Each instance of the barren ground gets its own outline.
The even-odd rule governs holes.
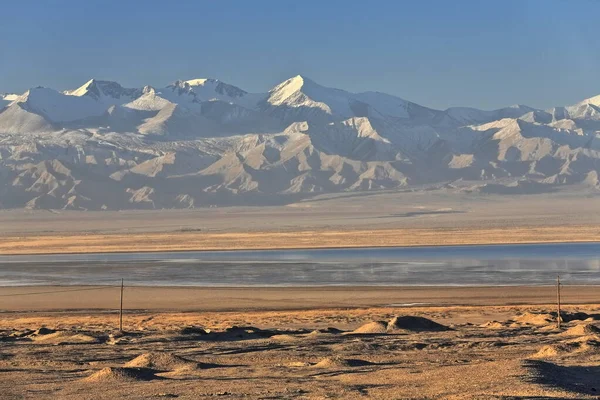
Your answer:
[[[43,398],[86,399],[144,398],[317,399],[333,398],[418,399],[513,399],[598,398],[600,391],[600,306],[597,287],[563,287],[563,328],[557,329],[553,287],[433,288],[125,288],[124,334],[117,331],[118,288],[112,287],[0,287],[0,394],[7,399]],[[15,210],[0,212],[0,254],[98,251],[266,248],[537,242],[544,241],[597,241],[600,236],[600,200],[561,192],[551,196],[461,196],[421,192],[327,196],[284,207],[206,209],[202,210],[83,213]]]
[[[125,334],[115,331],[116,314],[97,311],[67,312],[4,313],[0,321],[0,391],[6,399],[41,398],[81,399],[149,398],[304,399],[344,398],[407,399],[441,398],[454,399],[597,398],[600,387],[600,337],[597,329],[600,305],[566,306],[562,330],[556,328],[550,304],[533,306],[437,307],[320,308],[292,311],[129,312],[125,316]],[[387,324],[395,316],[425,317],[426,321],[411,318],[401,319],[399,325]],[[434,321],[452,330],[442,330],[427,320]]]
[[[600,197],[558,193],[550,195],[494,196],[450,194],[436,192],[346,194],[323,196],[288,206],[268,207],[236,207],[211,209],[110,212],[80,212],[13,210],[0,212],[0,254],[191,250],[210,250],[380,246],[556,242],[600,240]]]

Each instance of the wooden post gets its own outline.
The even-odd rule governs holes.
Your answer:
[[[122,332],[123,332],[123,297],[124,285],[124,281],[122,278],[120,293],[120,304],[119,323],[119,331]]]
[[[561,276],[557,275],[557,325],[558,329],[561,329],[561,304],[560,285],[561,287],[560,281],[560,277]]]

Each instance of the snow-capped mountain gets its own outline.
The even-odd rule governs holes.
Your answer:
[[[8,105],[14,101],[20,96],[16,94],[6,93],[0,93],[0,109]]]
[[[563,184],[580,190],[600,192],[600,95],[569,106],[540,110],[519,104],[490,112],[461,106],[439,111],[381,92],[355,93],[323,86],[299,74],[262,93],[252,93],[215,79],[178,80],[165,87],[125,88],[115,82],[92,79],[77,89],[61,91],[36,86],[22,94],[0,94],[0,207],[96,209],[199,207],[217,204],[269,204],[291,202],[317,193],[429,187],[484,193],[531,193],[557,190]]]

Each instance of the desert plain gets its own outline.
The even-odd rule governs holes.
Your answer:
[[[564,281],[559,328],[555,286],[466,287],[273,287],[269,288],[125,287],[123,329],[119,331],[119,287],[86,286],[0,287],[0,391],[2,398],[117,399],[205,398],[284,399],[371,398],[380,399],[525,399],[600,398],[600,290],[594,286],[573,286]],[[597,196],[576,196],[569,193],[507,197],[483,196],[469,200],[440,193],[373,194],[325,197],[281,207],[89,213],[18,210],[0,212],[0,255],[84,252],[327,247],[600,241],[600,203]]]

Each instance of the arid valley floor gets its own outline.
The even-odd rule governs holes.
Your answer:
[[[551,194],[505,196],[448,193],[444,190],[378,193],[350,193],[320,196],[285,206],[204,208],[189,210],[149,210],[113,212],[90,212],[26,210],[0,210],[0,254],[32,254],[98,252],[265,249],[301,248],[481,244],[600,241],[600,192],[583,193],[566,190]]]
[[[118,331],[119,290],[115,287],[0,287],[0,397],[8,399],[48,398],[67,399],[167,398],[282,399],[370,398],[381,399],[525,399],[600,398],[600,291],[595,286],[572,286],[564,282],[562,328],[556,327],[556,291],[552,286],[520,287],[407,287],[263,288],[125,287],[124,333]],[[177,211],[77,212],[16,210],[0,212],[0,255],[73,252],[280,248],[590,241],[600,241],[600,202],[597,195],[583,196],[562,192],[551,195],[463,197],[418,193],[326,196],[288,206],[256,208],[225,208]]]
[[[6,399],[39,398],[82,399],[148,398],[313,399],[339,398],[414,399],[440,398],[455,399],[514,399],[597,398],[600,389],[599,370],[600,328],[596,327],[600,313],[600,305],[565,306],[563,328],[557,329],[550,305],[524,306],[451,307],[320,309],[297,311],[195,312],[133,312],[126,314],[125,334],[115,331],[116,315],[108,312],[18,313],[4,314],[1,323],[0,389]]]

